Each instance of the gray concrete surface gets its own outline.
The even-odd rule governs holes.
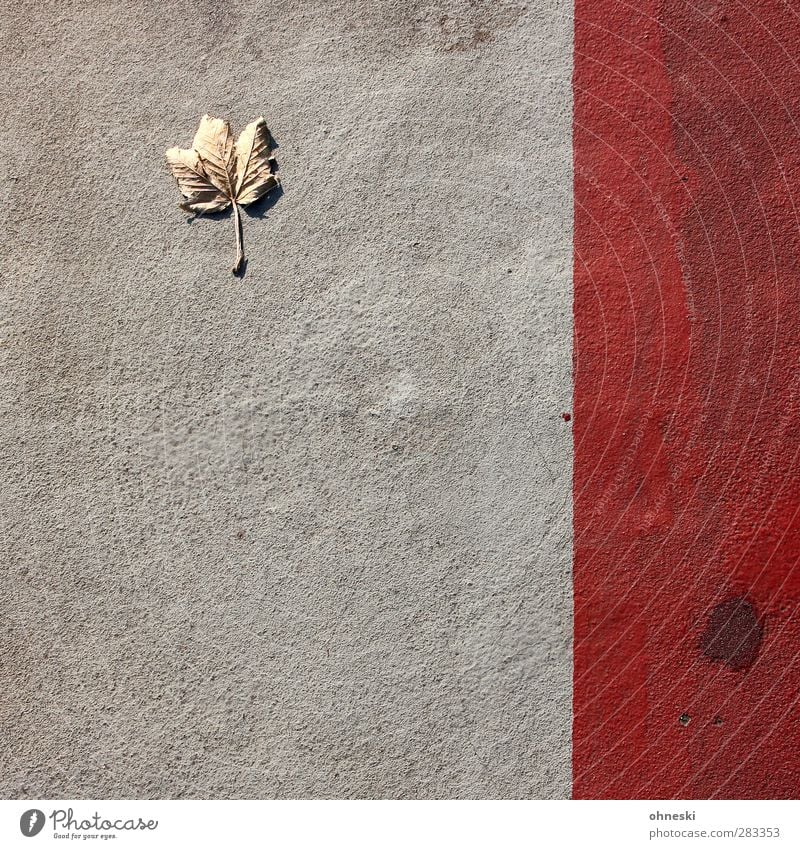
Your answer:
[[[571,687],[571,434],[561,417],[571,399],[571,5],[561,0],[514,2],[67,2],[2,2],[0,173],[2,177],[2,577],[0,581],[0,793],[6,797],[563,797],[569,794]],[[187,221],[162,155],[173,144],[188,145],[203,112],[230,118],[236,130],[263,112],[274,134],[285,194],[272,206],[245,213],[246,276],[232,278],[232,218]]]

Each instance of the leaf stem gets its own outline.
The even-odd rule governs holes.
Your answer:
[[[234,224],[236,236],[236,260],[232,270],[234,274],[240,271],[245,257],[244,257],[242,233],[242,224],[240,210],[238,205],[235,201],[232,203],[234,216]]]

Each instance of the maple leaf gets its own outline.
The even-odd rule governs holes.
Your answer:
[[[166,151],[166,158],[180,190],[186,200],[178,205],[184,210],[198,215],[222,211],[229,206],[233,207],[236,236],[236,259],[233,269],[234,274],[241,269],[244,257],[240,208],[257,200],[279,185],[279,180],[273,173],[274,157],[271,152],[272,140],[264,118],[260,117],[245,127],[235,142],[228,121],[203,115],[191,148],[185,149],[174,147]]]

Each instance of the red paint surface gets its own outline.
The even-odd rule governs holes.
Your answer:
[[[800,234],[800,5],[769,1],[707,0],[621,3],[614,0],[576,0],[574,149],[575,153],[575,558],[574,795],[580,798],[795,797],[800,793]],[[705,655],[700,644],[713,608],[736,596],[748,599],[763,626],[763,638],[751,665],[736,670]]]

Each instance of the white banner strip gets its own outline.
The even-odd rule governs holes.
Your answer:
[[[797,847],[800,843],[800,803],[793,801],[612,802],[596,801],[56,801],[0,801],[0,846],[33,848],[38,844],[88,843],[147,849],[186,847],[307,847],[342,846],[374,849],[392,847],[501,847],[507,849],[564,845],[586,847],[703,847]]]

